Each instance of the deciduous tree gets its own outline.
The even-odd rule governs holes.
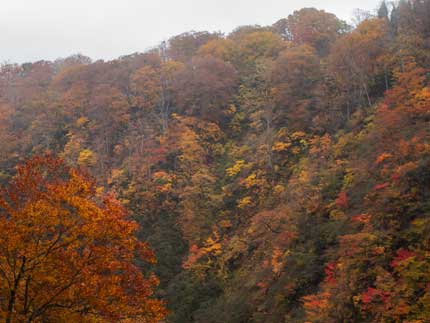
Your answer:
[[[129,320],[141,322],[159,322],[165,314],[163,303],[151,297],[158,280],[153,276],[145,277],[135,263],[136,259],[148,263],[154,263],[155,259],[147,244],[138,241],[135,235],[138,226],[127,218],[127,214],[116,199],[111,196],[96,197],[94,182],[78,170],[68,167],[60,160],[47,156],[33,158],[18,167],[16,175],[8,187],[2,188],[0,200],[0,318],[8,323],[17,322],[119,322]]]

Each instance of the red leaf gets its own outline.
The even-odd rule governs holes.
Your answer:
[[[348,201],[348,197],[346,192],[343,192],[339,193],[338,197],[335,201],[337,207],[346,209],[349,206]]]

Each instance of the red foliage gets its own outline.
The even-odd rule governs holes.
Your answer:
[[[395,182],[399,181],[401,177],[402,176],[398,173],[395,173],[391,175],[391,179]]]
[[[388,183],[385,183],[381,184],[375,185],[373,189],[376,191],[379,191],[384,189],[388,187],[389,187],[390,184]]]
[[[361,299],[364,304],[368,304],[378,300],[382,300],[383,304],[387,302],[390,296],[390,293],[386,292],[373,288],[369,287],[366,292],[362,293],[361,298]]]
[[[372,217],[370,214],[362,214],[354,216],[351,219],[352,222],[356,223],[360,223],[365,224],[369,223]]]
[[[391,263],[391,267],[395,268],[396,267],[404,261],[416,256],[416,253],[402,248],[398,250],[397,251],[396,253],[397,255],[393,260]]]
[[[324,271],[325,273],[325,282],[326,282],[331,285],[336,284],[336,280],[335,276],[337,263],[328,263]]]
[[[335,203],[337,207],[345,209],[349,207],[348,198],[347,193],[345,192],[340,192],[336,200],[335,199]]]
[[[190,269],[205,253],[205,251],[197,246],[198,245],[193,244],[190,248],[189,251],[189,255],[187,259],[183,264],[182,267],[185,269]]]

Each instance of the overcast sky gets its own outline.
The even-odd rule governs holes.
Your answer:
[[[123,55],[144,51],[173,36],[186,31],[195,30],[221,31],[227,33],[241,25],[252,24],[269,25],[303,7],[314,7],[335,13],[338,17],[350,21],[354,7],[372,11],[378,6],[379,0],[150,0],[0,0],[0,61],[23,62],[44,59],[53,60],[59,57],[65,57],[75,53],[81,53],[95,59],[112,59]]]

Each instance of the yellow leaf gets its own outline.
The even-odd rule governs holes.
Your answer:
[[[275,142],[272,147],[272,150],[276,152],[280,152],[288,150],[289,147],[291,147],[291,143],[277,142]]]
[[[228,176],[232,177],[235,176],[240,173],[242,169],[243,169],[245,165],[245,161],[243,160],[240,160],[236,161],[235,165],[230,168],[229,167],[226,171],[228,175]]]
[[[251,197],[246,197],[242,199],[238,202],[238,207],[242,209],[247,207],[251,205],[252,204],[252,200]]]

